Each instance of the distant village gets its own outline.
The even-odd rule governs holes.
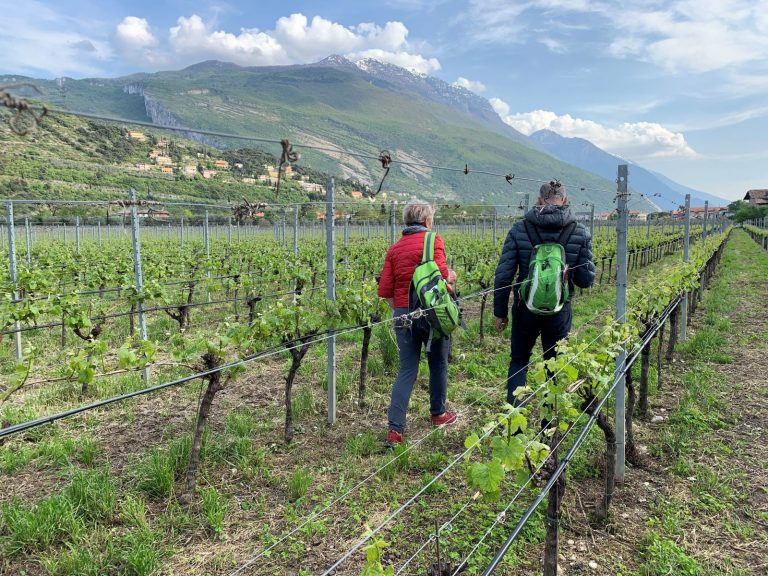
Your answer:
[[[245,184],[275,186],[278,181],[278,169],[276,165],[264,164],[262,173],[244,174],[244,166],[240,162],[233,165],[222,159],[214,159],[209,162],[207,154],[196,152],[198,163],[185,162],[175,163],[168,152],[169,142],[164,139],[158,139],[149,154],[148,162],[135,163],[133,169],[143,172],[157,171],[171,175],[182,175],[190,178],[199,177],[206,179],[219,178],[224,182],[234,182],[239,181]],[[325,196],[325,187],[318,183],[310,182],[308,176],[296,173],[290,164],[282,169],[281,179],[294,180],[305,192]],[[638,210],[630,210],[630,219],[634,221],[643,221],[663,216],[683,220],[685,210],[679,209],[668,212],[649,213]],[[744,199],[752,204],[763,205],[768,203],[768,190],[749,190]],[[730,215],[728,206],[709,206],[707,210],[709,219]],[[150,138],[141,131],[129,130],[125,133],[127,138],[139,142],[146,142]],[[705,211],[703,207],[690,208],[691,219],[703,219]],[[615,218],[615,212],[595,212],[595,219],[603,221]],[[364,193],[354,190],[349,193],[353,199],[364,199]],[[585,220],[589,218],[590,212],[576,212],[576,217]],[[324,212],[318,212],[316,216],[319,220],[326,218]],[[381,199],[387,199],[387,193],[381,193]]]

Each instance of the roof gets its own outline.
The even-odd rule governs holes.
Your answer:
[[[768,203],[768,189],[752,189],[747,192],[743,200],[752,200],[763,201]]]

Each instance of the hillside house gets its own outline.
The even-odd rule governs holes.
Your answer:
[[[235,163],[234,166],[236,169],[243,170],[244,166],[242,163]]]
[[[139,131],[128,131],[127,135],[128,139],[135,140],[141,142],[145,142],[147,139],[146,135]]]
[[[249,177],[244,177],[243,179],[242,177],[242,182],[248,184],[255,184],[257,179]]]
[[[323,186],[315,183],[301,181],[299,184],[303,190],[314,193],[325,194],[325,190]]]
[[[707,218],[709,219],[724,215],[728,212],[728,207],[715,207],[707,207]],[[704,207],[692,207],[690,210],[690,215],[691,219],[696,219],[703,220],[705,211]],[[685,211],[683,210],[673,211],[672,216],[677,220],[683,220],[685,217]]]
[[[173,174],[173,168],[168,166],[163,166],[161,169],[162,172],[168,174]]]
[[[220,169],[225,170],[229,169],[229,164],[227,161],[223,160],[215,160],[213,164],[216,169]]]
[[[629,216],[630,220],[639,221],[646,221],[648,216],[648,214],[644,212],[642,212],[638,210],[630,210],[629,212]]]
[[[172,159],[168,156],[161,155],[156,157],[155,156],[155,160],[156,164],[163,166],[169,166],[173,164],[173,163]]]
[[[204,179],[208,179],[212,178],[218,174],[219,173],[215,170],[202,169],[201,174],[202,175]]]
[[[141,171],[148,171],[153,167],[149,164],[143,163],[136,163],[135,166],[136,170]]]
[[[751,205],[759,206],[763,206],[768,205],[768,189],[754,189],[748,191],[743,200],[748,201]]]
[[[356,199],[362,199],[363,197],[363,196],[362,192],[358,191],[351,191],[351,196]]]
[[[187,176],[195,176],[197,173],[197,167],[194,165],[185,165],[183,169],[183,174]]]
[[[170,216],[169,212],[162,210],[155,210],[137,209],[137,215],[139,219],[148,219],[166,221],[168,220]],[[116,215],[121,217],[125,220],[130,220],[131,216],[131,210],[127,208],[116,213]]]

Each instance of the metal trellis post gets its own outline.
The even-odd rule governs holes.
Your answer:
[[[389,227],[390,237],[390,245],[395,243],[395,236],[396,220],[395,207],[394,200],[390,206],[390,223]]]
[[[335,234],[334,211],[334,178],[329,178],[326,193],[326,235],[327,293],[327,300],[336,301],[335,278]],[[336,422],[336,336],[332,333],[327,340],[327,417],[329,425]]]
[[[690,226],[690,194],[686,194],[685,199],[684,241],[683,252],[684,263],[689,263]],[[685,341],[687,337],[688,308],[689,302],[688,292],[684,291],[683,296],[682,311],[680,326],[680,342]]]
[[[32,262],[31,253],[31,234],[30,230],[29,219],[25,217],[25,230],[26,252],[26,259],[28,266],[31,266],[31,260]]]
[[[293,230],[293,251],[294,257],[298,257],[299,233],[299,207],[298,205],[294,207]]]
[[[617,204],[618,208],[617,229],[617,269],[616,292],[616,319],[619,324],[624,324],[626,320],[627,286],[627,260],[628,210],[627,206],[628,194],[628,166],[624,164],[618,166],[618,187]],[[615,479],[616,483],[623,483],[625,475],[625,400],[626,391],[625,386],[624,365],[626,361],[626,351],[623,346],[616,359],[616,370],[620,372],[619,382],[616,388],[615,413],[616,447]]]
[[[13,203],[10,201],[6,201],[6,220],[8,235],[9,261],[10,269],[10,279],[13,286],[13,299],[17,300],[20,294],[16,291],[17,275],[16,251],[15,242],[15,235],[13,209]],[[15,334],[14,332],[16,361],[21,361],[22,357],[22,344],[19,320],[14,323]]]
[[[136,285],[137,292],[139,296],[137,306],[139,326],[139,335],[141,340],[147,340],[147,333],[146,320],[144,312],[143,293],[143,281],[141,255],[140,238],[139,221],[136,204],[136,190],[130,189],[132,244]],[[150,370],[147,365],[143,371],[143,375],[145,384],[149,383],[150,375]]]

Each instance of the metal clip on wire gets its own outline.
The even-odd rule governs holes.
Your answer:
[[[382,150],[379,155],[379,160],[385,172],[375,193],[370,196],[374,197],[380,193],[384,182],[390,170],[392,160],[391,153],[386,150]]]
[[[283,169],[291,165],[291,163],[296,162],[300,159],[300,155],[298,152],[294,151],[288,139],[281,140],[282,151],[280,161],[278,168],[278,179],[276,189],[276,196],[278,198],[281,181],[281,176]]]

